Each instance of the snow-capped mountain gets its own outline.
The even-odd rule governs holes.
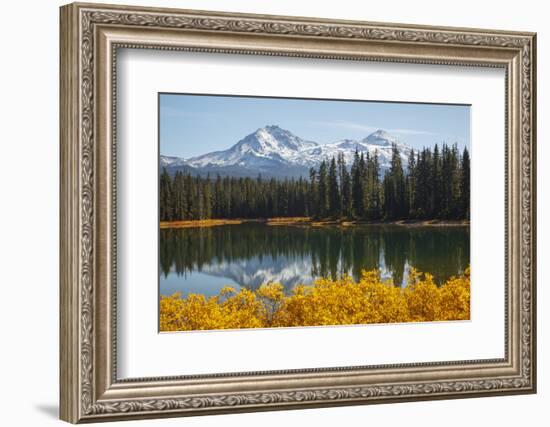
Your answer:
[[[260,173],[267,175],[296,176],[305,174],[304,167],[295,161],[297,154],[319,144],[301,139],[290,132],[274,125],[270,125],[259,129],[244,138],[227,150],[214,152],[188,159],[186,164],[197,169],[205,169],[210,172],[234,175],[252,175],[256,176]]]
[[[346,139],[332,143],[317,146],[311,149],[304,150],[296,161],[301,163],[309,167],[315,166],[323,160],[329,160],[343,153],[346,164],[351,166],[356,151],[365,154],[369,153],[371,156],[378,155],[378,159],[382,170],[389,168],[392,155],[392,144],[396,144],[399,150],[404,167],[407,163],[407,159],[412,149],[408,146],[401,143],[394,137],[382,130],[378,130],[360,141]]]
[[[324,160],[329,160],[343,152],[346,163],[351,166],[356,151],[372,155],[376,153],[382,170],[387,169],[390,164],[392,152],[392,144],[397,144],[405,167],[411,148],[383,130],[378,130],[359,141],[346,139],[327,144],[321,144],[303,139],[275,125],[268,125],[248,135],[226,150],[213,152],[184,160],[176,157],[161,156],[160,161],[161,168],[165,168],[169,171],[183,170],[202,174],[206,173],[235,176],[256,176],[260,174],[266,177],[288,177],[307,176],[310,167],[316,167]]]
[[[264,284],[271,283],[281,283],[288,292],[298,284],[312,284],[313,280],[311,276],[311,259],[308,257],[273,257],[269,255],[261,257],[256,257],[228,262],[212,263],[202,266],[201,273],[217,277],[229,278],[234,282],[253,290],[257,289]]]
[[[186,165],[186,163],[184,159],[178,157],[170,156],[160,156],[160,166],[168,168],[172,167],[176,167]]]
[[[253,165],[261,166],[279,162],[287,162],[295,157],[297,153],[306,149],[317,146],[316,142],[305,141],[289,132],[274,125],[270,125],[259,129],[244,138],[227,150],[210,153],[189,159],[188,163],[195,167],[220,166],[236,165],[246,167]]]
[[[365,144],[384,147],[392,144],[401,145],[397,138],[391,135],[387,132],[380,129],[361,140]]]

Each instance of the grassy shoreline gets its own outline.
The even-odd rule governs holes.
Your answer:
[[[240,224],[246,220],[234,219],[209,219],[205,220],[191,220],[169,221],[160,221],[160,229],[167,228],[185,228],[206,227],[210,227],[224,225],[236,224]]]
[[[427,220],[407,220],[385,221],[373,221],[342,219],[314,219],[310,217],[275,217],[264,219],[218,219],[196,220],[168,221],[160,221],[160,228],[185,228],[208,227],[249,223],[263,223],[270,226],[297,226],[320,227],[350,227],[364,225],[390,225],[408,227],[463,227],[471,225],[469,220],[439,220],[435,219]]]

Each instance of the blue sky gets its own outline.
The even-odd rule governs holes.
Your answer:
[[[199,95],[161,94],[159,98],[160,118],[160,154],[187,158],[229,148],[247,135],[266,125],[277,125],[302,138],[323,144],[342,139],[362,139],[378,129],[384,129],[404,143],[416,148],[420,148],[444,142],[450,144],[457,143],[462,151],[464,146],[470,147],[470,106],[461,105],[400,103],[385,102],[317,100]]]

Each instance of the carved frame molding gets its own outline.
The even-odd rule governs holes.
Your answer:
[[[504,393],[533,393],[536,387],[535,294],[536,200],[535,167],[535,34],[314,19],[85,4],[73,4],[61,7],[61,298],[61,419],[74,422],[200,414],[474,396]],[[507,71],[507,192],[506,232],[507,252],[506,357],[501,360],[434,363],[373,367],[360,367],[217,375],[191,378],[148,378],[122,382],[116,379],[116,249],[116,149],[116,50],[121,47],[306,57],[337,59],[502,67]],[[274,381],[267,385],[259,383],[272,376]]]

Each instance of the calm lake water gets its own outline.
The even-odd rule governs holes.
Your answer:
[[[276,282],[283,284],[288,292],[298,283],[310,284],[318,277],[337,278],[346,273],[358,280],[362,270],[380,269],[383,278],[391,278],[396,285],[404,286],[411,267],[433,274],[436,282],[440,284],[453,275],[461,273],[469,265],[470,247],[469,227],[422,227],[378,226],[369,225],[344,228],[324,227],[269,226],[259,222],[203,228],[160,229],[160,294],[167,296],[179,291],[184,296],[193,293],[202,293],[208,296],[215,295],[226,285],[256,289],[265,283]]]

